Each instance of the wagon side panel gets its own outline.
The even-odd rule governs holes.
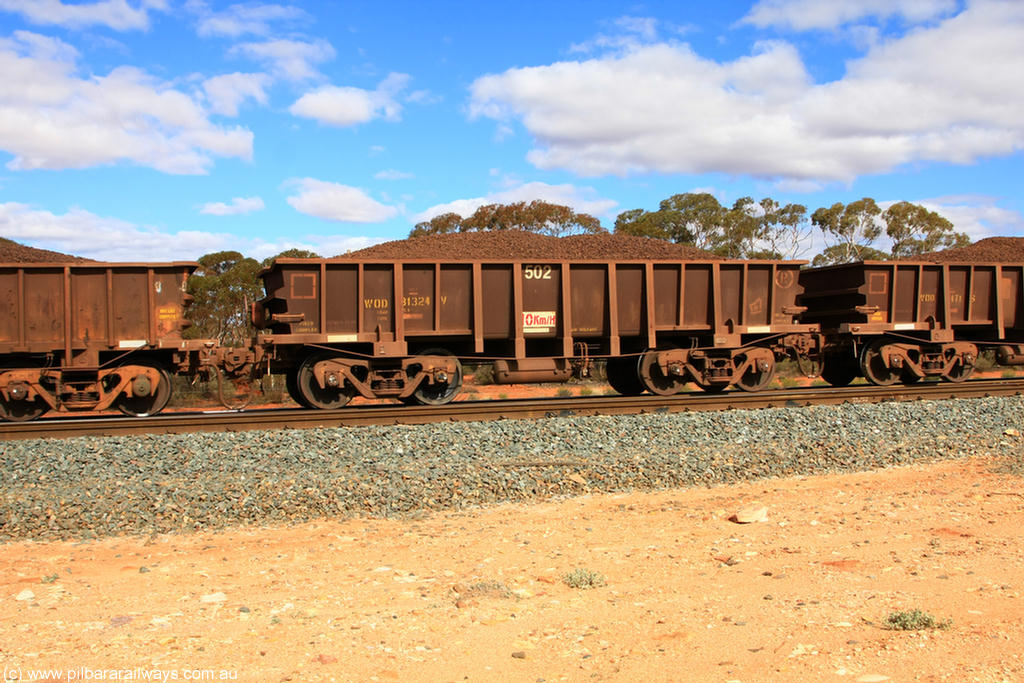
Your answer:
[[[474,278],[478,268],[468,264],[438,264],[439,273],[440,291],[436,297],[435,306],[438,317],[439,332],[469,333],[472,329],[475,335],[478,327],[477,316],[483,314],[482,302],[478,300],[478,295],[474,290]]]
[[[25,340],[33,351],[58,349],[63,347],[65,319],[65,289],[63,268],[34,267],[25,269],[22,289],[24,302],[23,309]]]
[[[0,348],[5,352],[11,352],[23,346],[24,340],[22,332],[24,295],[21,285],[22,272],[20,268],[3,267],[0,271]]]
[[[570,269],[572,335],[584,339],[605,337],[611,334],[609,327],[610,321],[608,275],[610,264],[573,264]]]
[[[1001,266],[1001,298],[1003,318],[1003,328],[1017,330],[1024,327],[1024,288],[1024,278],[1022,278],[1022,266]]]
[[[317,297],[313,299],[305,299],[299,304],[304,314],[310,315],[313,321],[318,320],[321,302],[325,315],[325,324],[323,330],[310,326],[309,331],[321,331],[329,335],[339,335],[351,338],[359,333],[358,278],[358,267],[354,264],[328,264],[324,271],[325,286],[317,289]],[[308,297],[309,286],[314,282],[307,282],[306,292]]]
[[[645,289],[644,282],[644,268],[642,264],[634,264],[620,264],[616,266],[616,286],[614,292],[617,301],[618,325],[621,336],[639,336],[644,328],[646,307],[644,296]]]
[[[689,263],[684,265],[684,286],[682,323],[684,328],[690,330],[712,329],[714,325],[713,315],[715,308],[713,281],[714,265],[709,263]]]
[[[482,280],[481,293],[483,300],[483,336],[487,339],[508,339],[512,337],[514,312],[512,268],[512,264],[484,264],[481,269]]]

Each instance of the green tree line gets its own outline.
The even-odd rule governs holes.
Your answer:
[[[730,207],[722,206],[714,196],[707,193],[684,193],[663,200],[656,212],[637,209],[620,213],[615,222],[616,232],[664,239],[701,248],[727,258],[793,258],[802,255],[815,230],[822,235],[825,248],[811,260],[814,265],[830,265],[860,260],[901,259],[968,244],[968,235],[957,231],[949,220],[923,206],[903,201],[893,204],[883,211],[871,198],[819,208],[808,216],[807,207],[797,204],[782,205],[769,197],[756,202],[750,196],[739,199]],[[887,253],[879,247],[883,234],[892,242]]]

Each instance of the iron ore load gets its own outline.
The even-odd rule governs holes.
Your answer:
[[[677,394],[691,383],[711,393],[731,387],[758,392],[771,382],[779,359],[793,357],[837,387],[861,377],[876,385],[909,383],[930,377],[958,383],[970,377],[981,351],[992,350],[998,363],[1024,366],[1024,257],[1004,263],[990,257],[995,242],[906,261],[870,261],[806,270],[804,261],[722,260],[690,247],[620,235],[555,238],[502,231],[488,235],[432,236],[390,243],[332,259],[278,259],[260,273],[266,294],[251,310],[258,333],[246,348],[224,348],[214,341],[183,339],[190,299],[185,288],[196,263],[97,263],[85,261],[0,263],[0,418],[30,420],[49,410],[80,411],[116,408],[132,416],[153,415],[167,406],[173,375],[239,379],[281,372],[294,401],[311,408],[339,409],[356,396],[430,405],[451,402],[460,390],[464,362],[493,364],[496,381],[512,383],[564,381],[603,359],[610,385],[621,394]]]

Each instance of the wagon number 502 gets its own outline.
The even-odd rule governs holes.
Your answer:
[[[548,265],[534,265],[532,266],[525,266],[523,270],[524,274],[524,279],[547,280],[551,279],[552,266]]]

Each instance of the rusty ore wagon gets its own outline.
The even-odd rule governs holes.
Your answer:
[[[805,351],[815,343],[817,326],[799,322],[800,261],[530,260],[373,260],[280,258],[261,273],[267,296],[253,307],[254,324],[265,332],[257,337],[256,357],[286,374],[289,392],[298,403],[315,408],[337,408],[357,395],[372,398],[389,397],[428,405],[450,402],[461,387],[462,361],[493,362],[498,382],[566,381],[575,368],[586,368],[594,357],[608,358],[608,380],[620,394],[675,394],[691,381],[712,392],[733,384],[750,392],[763,388],[773,377],[778,355]]]
[[[825,339],[823,378],[833,385],[845,385],[860,375],[876,385],[915,382],[930,375],[954,382],[964,381],[972,374],[981,348],[995,348],[997,362],[1006,365],[1024,365],[1024,264],[867,261],[801,271],[800,278],[803,290],[800,302],[807,310],[801,321],[820,325]]]
[[[114,406],[132,417],[158,413],[167,403],[171,392],[170,373],[195,372],[208,364],[215,342],[182,339],[182,331],[190,324],[184,315],[191,299],[185,292],[186,281],[198,263],[106,263],[80,262],[72,263],[0,263],[0,419],[27,421],[51,409],[74,411],[101,410]]]
[[[253,306],[253,320],[260,332],[247,349],[227,349],[210,340],[184,340],[190,298],[184,289],[196,263],[0,263],[0,419],[29,420],[49,410],[84,411],[115,407],[132,416],[158,414],[170,397],[172,373],[244,380],[270,372],[285,373],[289,394],[305,407],[340,408],[356,395],[439,405],[453,400],[462,383],[462,363],[493,363],[497,382],[565,381],[575,372],[586,372],[594,359],[605,359],[609,384],[621,394],[676,394],[691,382],[710,392],[733,386],[752,392],[771,382],[778,359],[786,355],[823,364],[822,376],[833,385],[846,385],[859,375],[878,385],[913,382],[931,376],[959,383],[971,375],[981,349],[994,349],[1000,365],[1024,365],[1024,264],[872,261],[802,270],[800,261],[586,259],[279,259],[261,272],[266,296]]]

